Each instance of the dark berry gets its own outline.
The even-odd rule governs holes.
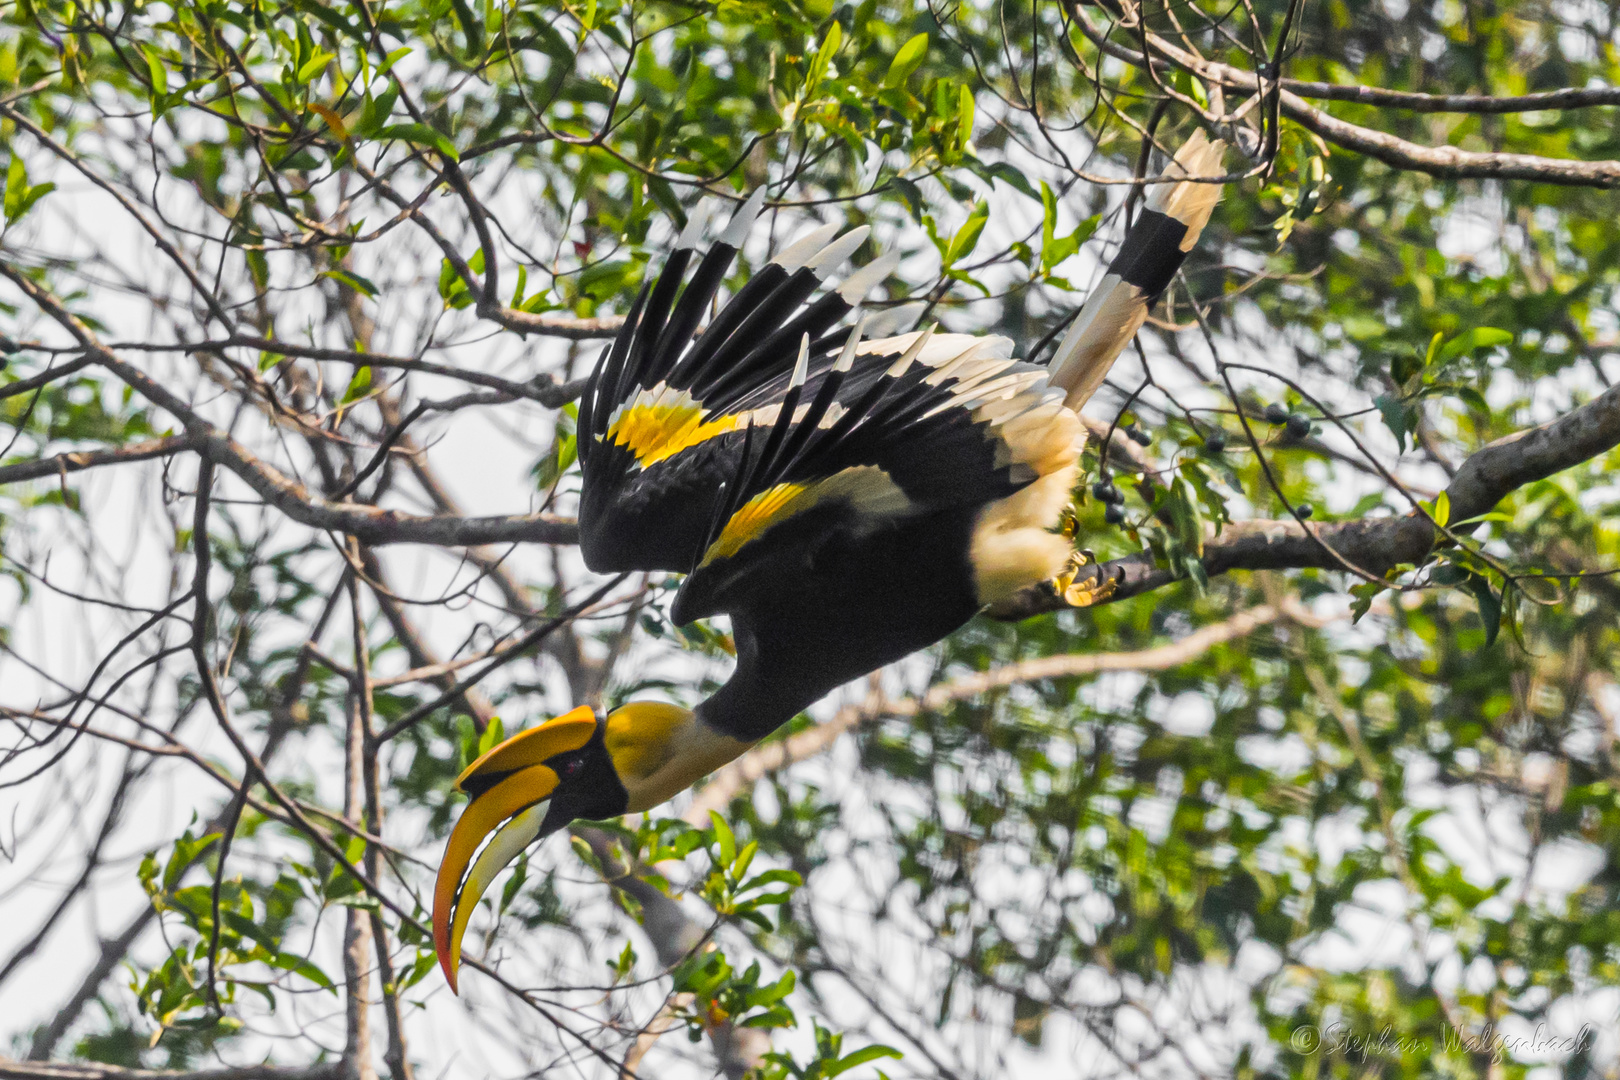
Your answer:
[[[1311,421],[1304,415],[1296,413],[1287,417],[1286,424],[1286,429],[1288,436],[1296,440],[1303,439],[1311,433]]]
[[[1150,444],[1152,440],[1152,436],[1142,429],[1134,426],[1125,430],[1125,434],[1133,441],[1142,446],[1146,446]]]
[[[1314,512],[1314,507],[1309,503],[1302,503],[1295,507],[1295,514],[1298,519],[1302,520],[1310,518]]]
[[[1204,441],[1204,449],[1207,454],[1221,454],[1227,448],[1227,439],[1224,433],[1218,430],[1210,433]]]
[[[0,363],[3,363],[4,356],[18,352],[20,348],[17,342],[4,335],[0,335]]]
[[[1286,407],[1279,403],[1272,403],[1266,407],[1264,415],[1267,422],[1276,425],[1284,424],[1289,419],[1289,413]]]
[[[1117,525],[1123,522],[1125,518],[1125,512],[1123,506],[1119,503],[1109,503],[1106,508],[1105,513],[1105,520],[1108,524]]]
[[[1091,490],[1093,497],[1099,501],[1106,502],[1113,501],[1111,493],[1117,490],[1110,481],[1101,479],[1093,483]]]

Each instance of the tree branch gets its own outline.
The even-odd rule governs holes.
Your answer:
[[[1222,86],[1263,95],[1276,88],[1282,113],[1329,141],[1397,167],[1449,179],[1475,178],[1518,179],[1565,185],[1608,187],[1620,185],[1620,160],[1587,161],[1547,158],[1533,155],[1468,151],[1452,146],[1429,147],[1341,120],[1311,106],[1300,94],[1240,68],[1202,58],[1180,48],[1160,36],[1143,30],[1140,35],[1145,46],[1172,64]],[[1068,4],[1070,12],[1087,37],[1110,55],[1140,67],[1151,67],[1156,61],[1142,53],[1111,42],[1082,16],[1077,3]],[[1331,84],[1306,84],[1318,90]]]
[[[1227,525],[1205,548],[1202,563],[1208,577],[1236,570],[1295,569],[1343,569],[1332,553],[1373,573],[1384,574],[1400,563],[1418,563],[1432,550],[1436,534],[1428,518],[1415,510],[1402,516],[1317,524],[1292,521],[1254,520]],[[1590,460],[1620,444],[1620,389],[1619,385],[1556,420],[1498,439],[1466,459],[1446,490],[1453,524],[1484,514],[1515,489]],[[1113,578],[1116,587],[1104,602],[1117,602],[1173,583],[1178,575],[1159,565],[1148,551],[1089,567],[1077,581]],[[1043,585],[1024,590],[994,612],[997,619],[1014,620],[1065,608],[1065,604]]]
[[[171,436],[125,446],[64,453],[48,458],[20,462],[0,467],[0,485],[38,478],[63,475],[103,465],[146,460],[196,448],[197,444],[190,436]]]
[[[1428,113],[1455,113],[1498,114],[1620,105],[1620,88],[1610,87],[1583,89],[1570,88],[1515,96],[1463,95],[1442,95],[1397,91],[1374,87],[1284,79],[1281,83],[1284,90],[1309,99],[1349,101],[1381,107]]]
[[[329,1062],[301,1068],[276,1066],[263,1064],[240,1067],[228,1067],[190,1071],[164,1071],[135,1069],[96,1063],[23,1062],[0,1059],[0,1080],[341,1080],[343,1075],[341,1063]]]
[[[382,508],[316,499],[302,484],[292,480],[197,414],[187,403],[153,378],[104,347],[84,324],[64,308],[54,296],[9,265],[0,262],[0,271],[70,333],[96,362],[181,422],[198,453],[235,474],[266,502],[299,523],[318,529],[352,535],[369,544],[419,543],[437,546],[460,546],[502,542],[577,543],[578,532],[575,521],[543,513],[467,518],[425,517]]]

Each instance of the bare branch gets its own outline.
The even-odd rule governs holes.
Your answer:
[[[295,521],[314,528],[352,535],[370,544],[411,543],[451,546],[517,541],[575,544],[578,535],[576,522],[546,513],[468,518],[425,517],[376,507],[333,503],[315,498],[302,484],[292,480],[201,417],[177,395],[100,344],[93,333],[52,295],[6,263],[0,263],[0,271],[77,339],[94,361],[182,422],[197,451],[239,477],[261,497]]]
[[[48,458],[0,466],[0,485],[81,471],[103,465],[141,461],[161,457],[196,448],[197,444],[190,436],[171,436],[125,446],[64,453]]]
[[[300,1068],[257,1065],[185,1071],[163,1071],[134,1069],[96,1063],[23,1062],[0,1059],[0,1080],[343,1080],[342,1063],[332,1062]]]
[[[1396,91],[1375,87],[1283,79],[1283,90],[1311,99],[1349,101],[1376,106],[1428,113],[1459,113],[1498,114],[1620,105],[1620,88],[1610,87],[1579,89],[1572,88],[1513,96],[1466,95],[1441,95]]]

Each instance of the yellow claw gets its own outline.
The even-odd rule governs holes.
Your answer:
[[[1051,580],[1052,589],[1067,605],[1078,608],[1090,606],[1107,600],[1117,588],[1119,582],[1111,575],[1103,579],[1098,575],[1088,576],[1086,580],[1077,583],[1075,579],[1081,569],[1096,564],[1095,555],[1090,550],[1081,550],[1072,555],[1065,570]]]
[[[1086,607],[1103,602],[1110,598],[1117,589],[1118,580],[1111,576],[1099,582],[1095,579],[1085,584],[1076,585],[1072,584],[1065,589],[1063,596],[1066,603],[1077,608]]]

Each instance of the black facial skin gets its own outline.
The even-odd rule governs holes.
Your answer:
[[[605,746],[605,720],[599,718],[592,739],[581,748],[557,755],[544,763],[559,775],[560,781],[552,796],[540,833],[544,837],[560,830],[576,819],[599,820],[620,816],[627,810],[628,794],[616,772]]]

